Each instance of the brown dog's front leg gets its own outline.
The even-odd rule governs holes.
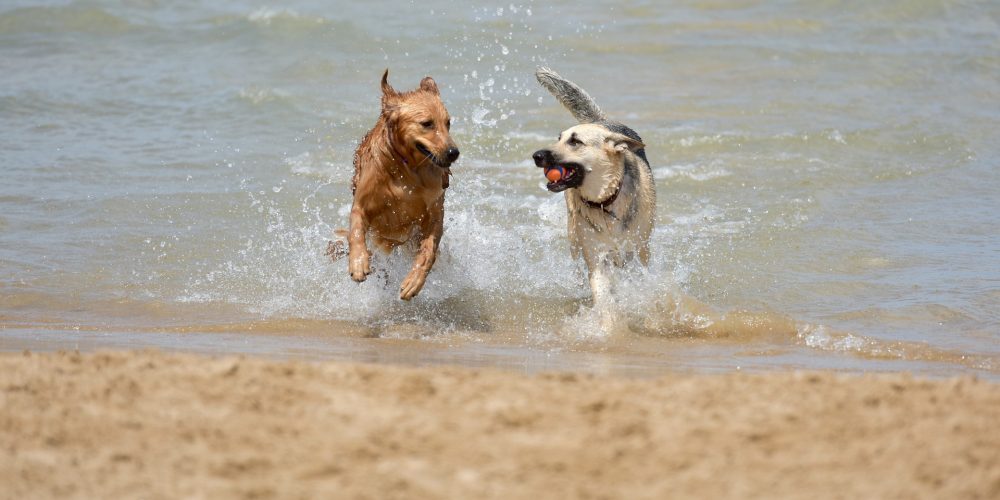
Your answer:
[[[353,280],[357,282],[363,282],[371,272],[370,263],[370,253],[367,247],[366,240],[366,236],[368,229],[368,222],[362,211],[356,207],[352,209],[350,220],[350,228],[348,237],[349,249],[349,271]]]
[[[417,257],[411,270],[401,284],[400,293],[401,300],[409,300],[418,294],[424,285],[426,278],[436,259],[436,248],[437,244],[434,237],[429,237],[422,240]]]
[[[423,234],[427,235],[421,241],[419,250],[413,266],[401,285],[399,297],[403,300],[410,300],[419,293],[425,283],[427,276],[434,264],[437,250],[443,231],[443,199],[433,212],[432,218],[429,225],[424,228]]]

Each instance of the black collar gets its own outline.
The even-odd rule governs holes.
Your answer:
[[[618,187],[612,195],[601,202],[593,202],[586,199],[581,196],[580,199],[588,206],[592,208],[599,209],[604,211],[608,211],[607,209],[617,198],[621,190],[621,186],[624,179],[620,179]]]

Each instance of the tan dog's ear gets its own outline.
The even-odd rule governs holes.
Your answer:
[[[382,101],[381,99],[383,111],[395,103],[396,98],[398,97],[398,94],[387,81],[389,71],[387,67],[381,79]]]
[[[437,85],[433,78],[427,76],[421,80],[420,85],[421,89],[432,93],[439,96],[439,90]]]
[[[623,134],[615,133],[611,133],[606,138],[606,143],[610,145],[615,153],[622,153],[627,149],[636,152],[644,148],[646,146],[641,142],[633,139]]]

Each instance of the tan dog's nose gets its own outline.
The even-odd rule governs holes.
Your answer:
[[[542,149],[544,150],[539,150],[533,153],[532,157],[537,167],[543,167],[547,162],[551,163],[552,153],[550,150]]]

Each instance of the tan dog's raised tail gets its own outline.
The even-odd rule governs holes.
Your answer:
[[[413,265],[400,287],[400,299],[409,300],[420,292],[435,261],[443,230],[445,191],[449,184],[450,168],[460,153],[450,136],[450,116],[442,102],[437,84],[431,77],[425,77],[416,90],[398,93],[388,83],[387,69],[381,80],[381,113],[375,125],[359,144],[354,157],[353,200],[348,234],[348,268],[353,281],[362,282],[372,272],[368,239],[387,254],[400,245],[408,245],[416,253]]]

